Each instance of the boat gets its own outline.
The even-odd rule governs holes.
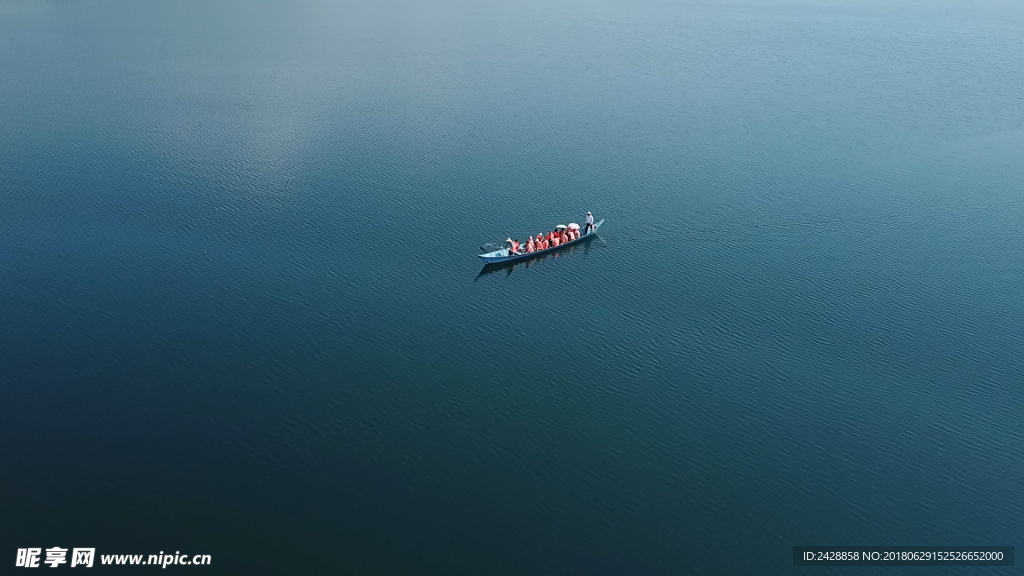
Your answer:
[[[515,255],[510,255],[508,247],[495,251],[478,255],[486,264],[492,264],[512,262],[529,259],[545,254],[560,250],[566,247],[583,242],[596,236],[597,231],[604,222],[604,219],[594,224],[593,230],[590,231],[576,239],[547,249],[530,253],[523,253]]]

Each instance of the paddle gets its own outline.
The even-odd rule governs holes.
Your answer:
[[[490,252],[507,248],[507,242],[502,242],[500,243],[486,243],[480,246],[480,249],[486,252]]]
[[[491,252],[508,248],[507,243],[504,242],[500,243],[486,243],[480,246],[480,250],[487,252]],[[525,243],[521,243],[521,250],[525,248]]]
[[[505,243],[499,244],[490,243],[486,243],[480,247],[480,251],[481,250],[485,253],[489,253],[494,252],[499,250],[503,250],[510,249]],[[521,248],[521,251],[514,255],[521,255],[524,248]],[[513,254],[509,254],[510,256]]]

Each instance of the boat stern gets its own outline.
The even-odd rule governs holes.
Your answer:
[[[490,263],[499,262],[506,259],[508,256],[508,249],[502,249],[492,252],[478,255],[478,257],[486,263]]]

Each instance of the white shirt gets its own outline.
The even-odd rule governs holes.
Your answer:
[[[588,224],[592,224],[594,223],[594,219],[592,215],[588,214],[586,217],[585,223]]]

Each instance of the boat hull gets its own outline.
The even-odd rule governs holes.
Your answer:
[[[597,231],[604,222],[603,218],[602,220],[594,224],[594,229],[576,239],[545,250],[511,256],[508,255],[508,248],[484,254],[477,256],[487,264],[492,264],[505,263],[526,260],[557,251],[562,249],[586,241],[597,235]]]

